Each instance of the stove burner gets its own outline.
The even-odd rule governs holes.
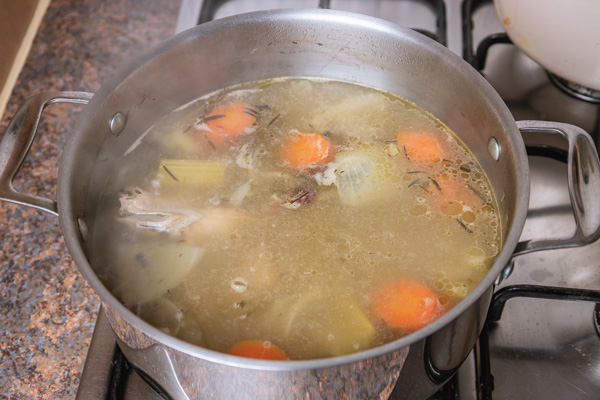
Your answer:
[[[599,336],[600,334],[600,303],[597,303],[594,310],[594,321],[596,330]]]
[[[596,302],[596,322],[598,323],[600,308],[600,292],[595,290],[589,290],[557,287],[530,285],[513,285],[499,290],[494,294],[491,306],[488,315],[488,322],[496,322],[500,320],[506,301],[515,297],[524,297],[544,299],[573,301]]]
[[[600,91],[588,88],[561,78],[551,73],[548,73],[551,81],[559,88],[566,93],[576,98],[592,103],[596,104],[600,104]]]

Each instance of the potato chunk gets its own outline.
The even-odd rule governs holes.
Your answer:
[[[114,290],[117,295],[127,306],[131,306],[152,300],[162,295],[179,284],[197,264],[204,255],[204,249],[184,244],[152,241],[146,243],[132,244],[123,242],[117,249],[119,263],[114,266],[116,286]]]
[[[315,290],[299,297],[295,296],[275,301],[265,312],[263,318],[266,326],[271,326],[278,334],[279,342],[282,347],[291,358],[317,358],[346,355],[370,347],[375,339],[376,333],[375,328],[363,311],[353,300],[344,294],[323,290]]]

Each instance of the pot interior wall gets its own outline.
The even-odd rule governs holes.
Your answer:
[[[479,160],[491,181],[499,201],[504,239],[511,230],[517,229],[514,245],[522,227],[525,212],[515,213],[517,206],[527,208],[528,175],[520,170],[526,162],[524,150],[517,128],[501,100],[478,73],[442,46],[416,33],[402,29],[392,24],[367,17],[341,13],[311,11],[304,14],[296,10],[292,13],[256,14],[208,23],[174,37],[123,68],[96,94],[73,129],[63,156],[59,178],[59,204],[63,231],[68,242],[77,241],[84,248],[78,229],[77,218],[84,218],[89,227],[94,223],[96,204],[106,177],[115,172],[117,161],[138,137],[162,117],[178,107],[215,90],[245,82],[287,76],[323,77],[347,81],[379,89],[405,97],[432,113],[458,134]],[[83,253],[70,246],[70,250],[83,273],[94,286],[100,286]],[[110,121],[118,111],[128,116],[126,124],[121,133],[110,132]],[[499,159],[495,160],[488,149],[491,136],[498,142]],[[107,291],[101,287],[94,287],[101,296]]]

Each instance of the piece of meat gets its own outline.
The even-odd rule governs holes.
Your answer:
[[[121,221],[131,224],[138,228],[173,234],[181,234],[188,243],[202,246],[208,240],[217,236],[230,234],[243,218],[241,212],[235,209],[218,207],[201,210],[194,210],[184,209],[177,201],[160,196],[154,196],[139,188],[135,187],[122,190],[119,197],[121,206],[119,210]]]
[[[177,232],[199,220],[203,214],[190,210],[182,210],[163,208],[166,205],[161,204],[157,197],[151,195],[139,188],[135,187],[122,190],[119,195],[120,207],[119,211],[121,220],[125,222],[133,223],[138,228],[170,233]]]

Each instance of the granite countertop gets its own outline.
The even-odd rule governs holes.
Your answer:
[[[67,250],[60,229],[57,217],[37,210],[0,201],[0,399],[74,399],[99,307],[99,301],[78,271]],[[66,90],[96,92],[123,62],[173,34],[180,2],[171,0],[52,0],[0,123],[0,135],[4,134],[10,118],[28,96],[47,91]],[[58,162],[68,133],[83,106],[62,104],[49,106],[43,115],[37,137],[14,186],[25,192],[55,198]]]

